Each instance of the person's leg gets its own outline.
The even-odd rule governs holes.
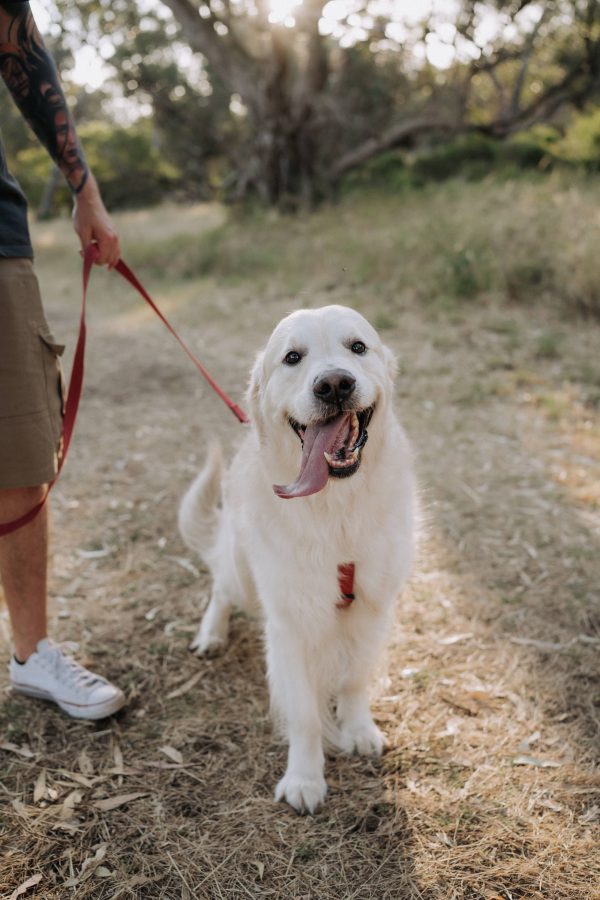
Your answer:
[[[63,409],[62,374],[59,359],[62,349],[48,328],[31,259],[0,259],[0,522],[5,523],[21,517],[40,502],[45,485],[55,478],[60,454]],[[52,701],[72,717],[98,719],[116,712],[126,702],[123,693],[109,682],[80,666],[47,637],[48,512],[44,507],[29,524],[0,538],[0,576],[10,615],[14,642],[14,653],[9,666],[11,686],[19,693]]]
[[[104,679],[79,665],[58,646],[47,638],[47,571],[48,549],[48,513],[45,505],[32,522],[13,532],[0,538],[0,577],[11,620],[14,648],[14,654],[9,667],[11,684],[14,690],[22,694],[51,701],[75,718],[97,719],[113,714],[125,704],[125,698],[121,690]],[[18,518],[42,500],[44,487],[0,489],[0,521],[11,521]]]
[[[55,344],[45,317],[38,284],[30,258],[0,258],[0,523],[9,522],[25,514],[42,499],[45,484],[55,478],[62,421],[62,385],[59,355],[61,348]],[[46,637],[48,516],[44,508],[28,525],[0,538],[0,577],[12,624],[15,655],[22,662],[35,651],[39,641]]]
[[[16,531],[0,538],[0,577],[11,620],[15,655],[18,661],[23,662],[36,650],[38,642],[47,636],[47,619],[46,608],[47,586],[48,519],[47,507],[43,508],[32,522]],[[0,522],[12,521],[25,513],[42,499],[44,487],[0,490]]]
[[[104,679],[79,665],[58,646],[47,638],[47,571],[48,549],[48,511],[45,505],[32,522],[10,534],[0,537],[0,577],[12,624],[14,652],[9,669],[12,688],[22,694],[55,702],[63,710],[75,718],[99,719],[118,711],[126,701],[122,691]],[[0,489],[0,521],[11,521],[18,518],[42,500],[44,487]]]

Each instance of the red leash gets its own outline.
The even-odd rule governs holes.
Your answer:
[[[5,523],[0,523],[0,537],[15,531],[31,522],[43,507],[52,488],[56,482],[65,463],[74,430],[83,384],[86,336],[86,309],[87,291],[91,270],[99,252],[95,244],[91,244],[85,249],[83,267],[83,285],[79,332],[73,361],[64,413],[59,462],[56,477],[48,486],[41,501],[19,518]],[[143,286],[125,263],[120,259],[114,269],[133,286],[153,310],[177,341],[211,387],[234,414],[240,423],[244,424],[249,421],[245,413],[228,396],[220,387],[179,336],[173,327],[151,298]]]
[[[164,315],[151,298],[143,286],[123,260],[119,260],[115,268],[138,292],[152,309],[175,338],[210,386],[236,417],[240,423],[247,424],[249,419],[239,406],[232,401],[227,394],[223,391],[205,368],[182,340]],[[84,262],[84,291],[87,286],[86,273],[86,267]],[[92,262],[87,265],[87,276],[89,279],[89,272]],[[92,249],[97,253],[95,246],[91,245]],[[86,256],[90,249],[89,246]]]

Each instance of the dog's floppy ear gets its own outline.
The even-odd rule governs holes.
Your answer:
[[[250,410],[251,421],[254,425],[258,433],[259,439],[262,443],[264,439],[264,426],[260,402],[260,395],[264,385],[265,377],[264,352],[260,352],[257,356],[251,372],[247,394],[247,400]]]
[[[385,345],[383,348],[385,367],[386,365],[386,372],[392,384],[394,383],[398,369],[398,360],[392,351]]]

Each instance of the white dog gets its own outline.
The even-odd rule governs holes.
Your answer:
[[[258,599],[264,612],[268,671],[272,706],[289,742],[288,767],[274,794],[300,811],[314,811],[325,797],[324,743],[348,753],[381,754],[385,742],[369,711],[368,683],[389,631],[394,603],[409,573],[414,541],[415,488],[406,437],[391,408],[395,360],[368,322],[359,313],[339,305],[295,312],[280,322],[254,366],[248,392],[252,425],[224,477],[216,449],[181,503],[179,522],[184,540],[204,557],[213,575],[212,596],[192,647],[201,655],[225,644],[231,607]]]

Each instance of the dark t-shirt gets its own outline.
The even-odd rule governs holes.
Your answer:
[[[8,171],[2,141],[0,136],[0,257],[32,257],[33,253],[29,233],[27,218],[27,202],[24,194],[17,181]]]

